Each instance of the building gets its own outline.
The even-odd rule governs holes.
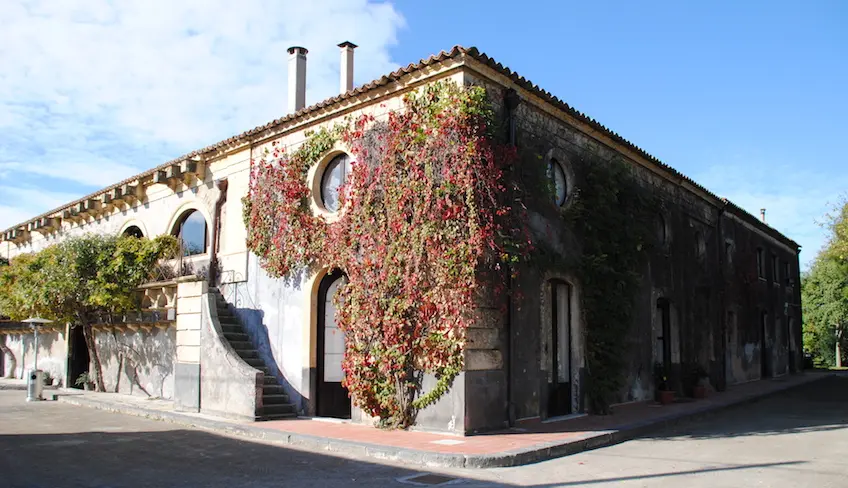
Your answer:
[[[802,365],[798,245],[757,218],[716,195],[598,123],[473,48],[456,47],[356,88],[352,82],[354,44],[342,43],[341,94],[305,108],[306,48],[289,49],[289,115],[163,164],[4,231],[0,245],[0,256],[10,257],[44,248],[68,236],[89,232],[153,236],[166,233],[182,236],[188,252],[181,267],[200,277],[151,284],[143,290],[145,307],[160,314],[120,328],[99,327],[98,342],[106,350],[107,388],[174,399],[176,408],[244,418],[261,418],[293,414],[349,417],[365,423],[369,420],[352,406],[340,386],[340,338],[333,326],[332,294],[341,277],[327,270],[273,280],[246,246],[242,198],[249,188],[250,162],[274,144],[291,149],[303,143],[309,130],[329,126],[347,116],[372,115],[378,120],[401,108],[403,94],[439,80],[484,86],[495,109],[507,124],[512,142],[542,155],[557,188],[556,204],[567,208],[586,176],[578,161],[590,154],[599,161],[623,161],[637,182],[664,203],[649,221],[659,245],[649,251],[645,265],[640,267],[632,317],[623,339],[627,346],[620,354],[624,376],[614,395],[616,403],[651,400],[655,395],[654,368],[656,363],[667,366],[674,388],[682,391],[686,365],[697,364],[707,371],[713,388],[800,371]],[[465,368],[444,398],[418,414],[417,425],[425,429],[470,433],[588,411],[591,371],[587,371],[585,287],[577,275],[560,271],[526,269],[510,287],[520,293],[508,303],[481,296],[465,354]],[[70,383],[84,365],[74,331],[59,327],[49,347],[53,376]],[[531,212],[533,229],[557,254],[578,256],[582,245],[560,221]],[[327,211],[321,192],[325,173],[336,169],[337,150],[322,160],[311,174],[314,200]],[[27,337],[8,328],[5,337],[11,351],[21,350],[20,370],[26,362]]]

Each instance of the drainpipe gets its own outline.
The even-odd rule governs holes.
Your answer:
[[[222,208],[227,199],[228,179],[220,179],[217,184],[219,192],[219,196],[216,202],[212,225],[213,229],[213,233],[211,247],[211,253],[209,273],[209,287],[216,287],[218,276],[218,256],[221,221],[221,214]]]
[[[515,409],[515,402],[513,396],[512,382],[514,365],[513,329],[512,331],[513,317],[512,299],[513,295],[513,283],[511,272],[507,269],[506,279],[507,307],[504,328],[507,337],[504,343],[506,358],[506,380],[507,418],[509,427],[515,426],[516,418]],[[508,89],[504,95],[504,103],[506,127],[506,138],[509,145],[517,147],[515,110],[519,107],[520,99],[515,89]]]
[[[722,374],[718,380],[716,386],[717,391],[725,391],[727,384],[727,361],[728,349],[727,338],[727,326],[726,293],[725,291],[727,279],[726,273],[725,252],[725,240],[723,230],[723,216],[727,206],[726,200],[723,205],[719,210],[717,223],[719,240],[718,251],[718,258],[720,273],[719,295],[720,313],[719,322],[722,347],[719,349],[722,353],[720,359],[720,370]]]

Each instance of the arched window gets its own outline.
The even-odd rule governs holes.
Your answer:
[[[132,225],[134,226],[130,226],[123,231],[122,235],[131,237],[140,238],[144,237],[143,233],[138,226]]]
[[[696,255],[698,259],[704,259],[706,255],[706,243],[705,239],[703,235],[700,231],[695,231],[695,245]]]
[[[207,253],[207,223],[202,213],[196,210],[189,210],[184,213],[177,222],[172,234],[179,237],[184,256],[189,256]]]
[[[657,239],[660,246],[665,246],[668,244],[669,238],[668,226],[667,221],[664,215],[661,213],[657,215],[656,223],[657,229]]]
[[[347,176],[350,172],[350,157],[346,154],[339,154],[332,159],[326,166],[321,177],[321,185],[320,190],[321,202],[325,209],[330,212],[337,212],[339,209],[339,201],[340,199],[339,188],[345,184]]]
[[[564,205],[568,196],[568,182],[565,170],[562,165],[558,160],[552,158],[549,162],[547,171],[548,175],[552,182],[554,187],[554,203],[560,207]]]

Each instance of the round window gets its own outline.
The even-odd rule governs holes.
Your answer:
[[[561,164],[555,159],[551,159],[548,166],[548,175],[554,186],[554,203],[558,206],[562,206],[565,204],[568,194],[568,183],[565,171]]]
[[[337,212],[339,209],[339,202],[340,198],[339,189],[345,182],[350,170],[350,157],[346,154],[340,154],[332,159],[325,168],[321,178],[321,202],[325,209],[330,212]]]

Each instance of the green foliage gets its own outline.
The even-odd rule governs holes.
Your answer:
[[[480,264],[494,267],[518,249],[521,225],[502,225],[511,213],[502,171],[512,153],[492,144],[488,132],[491,113],[482,87],[461,87],[453,83],[434,83],[406,96],[404,110],[391,112],[380,122],[366,115],[338,130],[316,132],[290,156],[275,146],[266,158],[253,162],[250,194],[245,201],[244,219],[248,229],[248,247],[262,259],[263,267],[277,277],[315,264],[344,271],[347,283],[337,292],[338,326],[345,333],[344,382],[355,404],[390,428],[411,426],[417,411],[439,400],[462,370],[466,328],[473,323],[474,297]],[[311,211],[306,176],[312,166],[325,157],[338,137],[350,148],[354,161],[349,179],[341,193],[342,213],[329,221]],[[430,373],[438,379],[431,391],[422,392],[422,377]]]
[[[0,312],[16,320],[37,316],[83,328],[90,356],[94,364],[98,389],[103,390],[99,361],[90,328],[98,315],[129,311],[138,306],[135,288],[153,277],[156,262],[161,259],[175,257],[179,246],[173,236],[160,236],[153,240],[124,236],[119,237],[88,234],[80,237],[72,237],[34,254],[24,254],[13,259],[9,266],[0,267]]]
[[[804,348],[812,353],[817,363],[833,367],[836,363],[835,353],[838,340],[844,355],[848,347],[848,278],[848,262],[841,262],[826,249],[816,260],[808,274],[802,279],[802,296],[804,319]]]
[[[13,259],[10,265],[0,270],[0,310],[13,319],[20,320],[36,315],[62,323],[87,324],[97,313],[119,313],[136,307],[134,289],[151,277],[156,262],[161,259],[174,256],[178,247],[175,237],[162,235],[153,240],[88,234],[80,237],[72,237],[34,254],[24,254]]]
[[[838,261],[844,263],[848,263],[848,199],[843,199],[842,203],[835,207],[834,211],[828,216],[828,225],[830,232],[830,237],[825,252],[829,256]]]
[[[542,186],[536,193],[545,197],[534,204],[550,218],[560,219],[565,229],[570,229],[579,248],[579,254],[565,255],[552,249],[546,249],[534,256],[535,265],[541,270],[556,269],[577,277],[581,285],[582,309],[585,332],[587,371],[586,390],[590,411],[605,415],[623,385],[625,360],[630,327],[634,320],[635,300],[642,274],[646,266],[648,249],[654,245],[656,237],[654,224],[660,203],[635,178],[627,164],[619,160],[607,161],[597,154],[590,153],[572,158],[578,191],[564,211],[553,206],[553,188],[548,179],[543,177],[546,163],[539,157],[525,157],[525,162],[537,160],[535,173],[525,173],[524,179]]]
[[[91,377],[89,376],[88,372],[83,372],[85,373],[80,374],[75,381],[75,385],[80,386],[90,382],[91,381]]]

